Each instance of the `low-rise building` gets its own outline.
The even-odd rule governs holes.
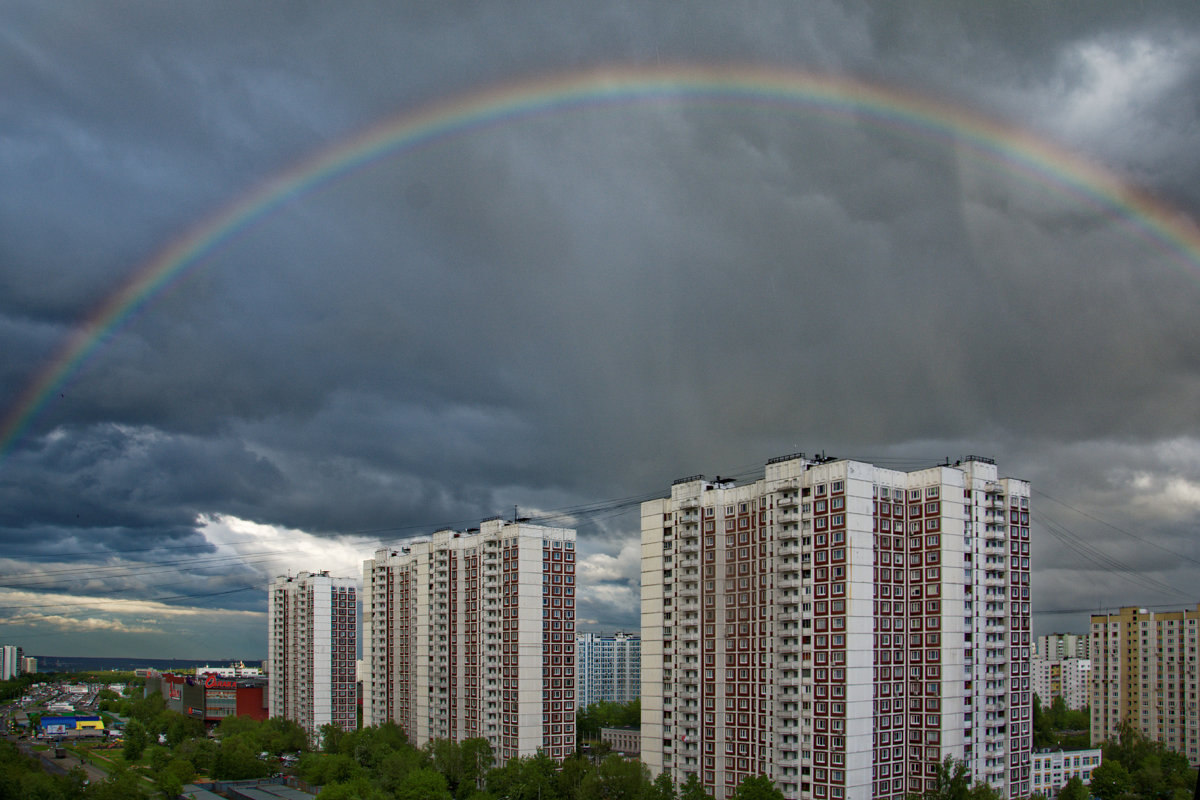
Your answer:
[[[1032,755],[1033,767],[1033,792],[1048,797],[1055,797],[1064,784],[1074,777],[1079,777],[1084,785],[1090,785],[1091,772],[1101,764],[1102,751],[1098,748],[1078,751],[1044,750],[1035,751]]]
[[[640,753],[640,742],[641,736],[640,729],[635,727],[620,727],[616,728],[600,728],[600,739],[611,748],[613,752],[630,757],[637,757]]]

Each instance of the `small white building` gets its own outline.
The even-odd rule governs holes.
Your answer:
[[[1049,797],[1054,797],[1065,783],[1073,777],[1079,777],[1085,785],[1090,785],[1090,777],[1093,770],[1101,764],[1101,749],[1089,749],[1076,751],[1046,750],[1034,751],[1032,755],[1033,766],[1032,781],[1033,792]]]

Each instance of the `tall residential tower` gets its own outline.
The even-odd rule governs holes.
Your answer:
[[[1184,755],[1193,766],[1200,765],[1200,715],[1196,707],[1200,686],[1200,673],[1196,653],[1200,643],[1200,607],[1164,612],[1125,606],[1116,613],[1091,615],[1091,739],[1093,744],[1116,738],[1123,723],[1130,722],[1148,738]]]
[[[994,461],[973,456],[958,464],[904,472],[861,463],[795,455],[768,461],[763,478],[748,484],[696,476],[675,481],[669,496],[642,505],[642,758],[653,774],[666,769],[677,782],[694,772],[717,800],[727,798],[743,777],[769,775],[788,798],[831,800],[898,798],[932,787],[938,766],[947,755],[966,761],[973,775],[1015,798],[1029,795],[1031,753],[1029,487],[1024,481],[998,478]]]
[[[496,519],[485,521],[477,532],[438,531],[428,540],[380,551],[364,563],[364,598],[363,709],[365,726],[396,721],[417,747],[437,737],[458,740],[480,736],[489,740],[499,762],[541,751],[558,761],[575,750],[575,531]]]
[[[268,636],[269,716],[296,720],[315,740],[324,724],[333,724],[347,731],[357,728],[357,687],[355,669],[357,646],[357,579],[332,577],[327,572],[313,573],[303,572],[295,576],[280,576],[272,580],[269,591]]]

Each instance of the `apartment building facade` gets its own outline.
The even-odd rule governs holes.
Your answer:
[[[1055,659],[1048,659],[1035,655],[1032,661],[1032,691],[1038,696],[1043,708],[1047,708],[1053,703],[1055,698],[1061,697],[1068,709],[1078,710],[1088,707],[1091,696],[1091,659],[1070,658],[1061,660]]]
[[[717,800],[728,798],[743,777],[769,775],[786,797],[831,800],[902,797],[931,787],[938,765],[946,755],[965,760],[975,779],[986,781],[1010,797],[1026,797],[1031,790],[1029,487],[1025,481],[998,478],[995,462],[973,456],[959,463],[905,473],[857,461],[806,458],[801,454],[768,461],[762,478],[747,484],[698,476],[676,480],[668,497],[642,504],[642,759],[653,773],[668,771],[677,782],[694,772]]]
[[[1124,721],[1129,721],[1148,738],[1186,756],[1193,766],[1200,765],[1200,712],[1197,705],[1200,688],[1196,650],[1200,643],[1200,607],[1199,603],[1195,609],[1161,612],[1135,607],[1124,607],[1114,613],[1091,615],[1092,678],[1091,683],[1091,736],[1093,744],[1116,738]]]
[[[1069,659],[1090,659],[1090,634],[1055,633],[1037,636],[1034,655],[1048,661],[1061,661]]]
[[[0,645],[0,680],[9,680],[18,677],[23,671],[23,649],[15,645]]]
[[[437,737],[458,740],[481,737],[490,741],[499,763],[541,751],[559,761],[575,750],[575,531],[496,519],[484,521],[478,531],[436,531],[428,540],[378,551],[363,566],[364,594],[363,713],[365,726],[395,721],[418,747]]]
[[[1078,751],[1046,750],[1038,750],[1033,753],[1033,793],[1049,798],[1056,797],[1064,785],[1073,778],[1079,778],[1084,785],[1090,785],[1091,772],[1102,763],[1102,751],[1098,748]]]
[[[355,672],[358,630],[357,615],[357,578],[331,577],[328,572],[302,572],[295,576],[278,576],[271,581],[269,591],[267,672],[269,677],[268,712],[270,717],[283,717],[299,723],[315,742],[323,725],[332,724],[344,730],[357,729],[357,686]]]
[[[576,635],[577,690],[576,707],[583,708],[593,703],[604,701],[623,703],[630,702],[640,696],[641,640],[638,634],[620,632],[613,634],[587,632]]]

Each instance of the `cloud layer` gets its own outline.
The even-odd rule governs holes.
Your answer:
[[[604,629],[636,626],[637,498],[667,491],[672,478],[692,473],[753,474],[769,456],[807,449],[913,467],[972,452],[996,456],[1003,471],[1035,482],[1037,626],[1081,631],[1087,609],[1120,603],[1196,603],[1200,367],[1199,256],[1166,251],[1134,223],[964,146],[858,115],[834,118],[793,108],[692,102],[683,97],[576,107],[487,126],[384,159],[299,195],[230,238],[108,337],[0,461],[1,585],[50,603],[97,598],[260,614],[272,570],[356,569],[373,544],[520,508],[569,519],[581,529],[581,617]],[[477,8],[236,7],[218,12],[148,3],[125,9],[15,2],[0,29],[0,181],[0,414],[7,412],[74,331],[165,247],[270,178],[387,118],[489,88],[593,69],[733,64],[851,78],[944,102],[1027,131],[1168,202],[1185,228],[1200,218],[1199,13],[1191,3],[1117,7],[834,2],[689,5],[515,3]],[[52,608],[0,624],[0,636],[55,655],[91,648],[146,654],[201,645],[251,659],[266,649],[250,625],[185,635],[132,610],[90,616]]]

